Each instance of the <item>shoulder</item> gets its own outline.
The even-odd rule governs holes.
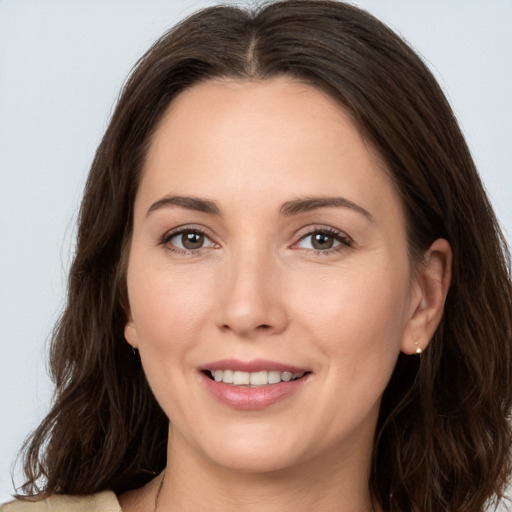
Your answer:
[[[92,495],[82,496],[60,495],[54,495],[41,499],[33,498],[13,501],[0,506],[0,512],[101,512],[122,512],[121,507],[115,495],[112,491],[106,491]]]

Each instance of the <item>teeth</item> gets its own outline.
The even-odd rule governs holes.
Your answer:
[[[298,373],[293,373],[286,371],[282,372],[276,371],[245,372],[241,371],[221,370],[210,371],[212,378],[217,382],[222,382],[227,384],[231,384],[235,386],[251,386],[255,387],[282,382],[286,382],[298,379],[304,376],[304,372]]]
[[[281,372],[277,371],[269,371],[268,374],[268,384],[272,384],[279,383],[281,380]]]
[[[250,381],[250,375],[248,372],[236,371],[234,373],[233,384],[237,386],[240,385],[249,385]]]
[[[251,386],[257,386],[266,385],[268,382],[268,372],[266,371],[263,371],[259,372],[249,373],[249,382]]]
[[[292,373],[290,372],[283,372],[281,375],[281,379],[286,382],[291,380],[292,378]]]
[[[234,372],[231,370],[225,370],[222,372],[221,370],[222,376],[222,380],[224,383],[228,383],[230,384],[234,382]]]

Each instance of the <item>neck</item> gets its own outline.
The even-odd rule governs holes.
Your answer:
[[[157,512],[191,512],[207,509],[211,512],[259,512],[263,509],[267,512],[332,512],[336,511],[351,512],[378,512],[378,506],[373,506],[368,486],[371,453],[360,454],[332,452],[285,469],[262,473],[233,471],[220,466],[198,453],[174,432],[169,435],[168,464],[158,498]]]

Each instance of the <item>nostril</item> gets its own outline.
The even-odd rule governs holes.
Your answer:
[[[270,325],[266,324],[261,324],[257,326],[256,326],[255,330],[261,330],[266,331],[271,329],[272,328]],[[221,330],[226,331],[232,330],[232,329],[228,324],[224,324],[221,326]]]

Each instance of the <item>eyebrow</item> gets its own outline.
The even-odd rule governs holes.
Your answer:
[[[354,202],[342,197],[305,197],[285,202],[280,209],[280,214],[286,216],[291,216],[327,207],[341,207],[350,209],[367,217],[370,221],[374,220],[373,216],[366,210]],[[216,204],[210,200],[195,197],[170,195],[166,196],[152,204],[148,210],[146,216],[159,209],[171,206],[175,206],[212,215],[221,216],[222,212]]]
[[[151,205],[148,210],[146,216],[148,216],[153,212],[162,208],[173,206],[177,206],[186,209],[213,215],[221,216],[221,212],[217,205],[212,201],[195,197],[185,196],[173,196],[166,196]]]
[[[281,215],[291,216],[321,208],[330,207],[338,207],[347,208],[363,215],[371,221],[374,220],[373,216],[366,210],[357,204],[343,197],[307,197],[303,198],[300,198],[284,203],[280,210]]]

